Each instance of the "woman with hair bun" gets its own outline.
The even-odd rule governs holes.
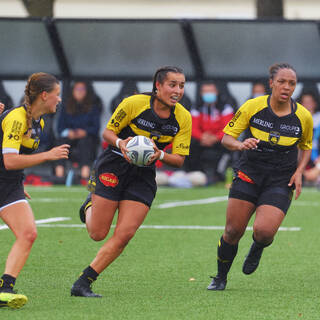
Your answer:
[[[92,282],[96,280],[99,274],[104,270],[120,255],[145,219],[156,193],[157,188],[155,180],[155,161],[160,160],[170,166],[179,167],[183,165],[185,157],[189,153],[191,134],[191,115],[179,102],[184,93],[185,77],[183,71],[176,67],[164,67],[157,70],[154,76],[152,94],[139,94],[131,96],[123,100],[116,109],[103,132],[103,138],[110,146],[97,159],[89,184],[92,192],[88,197],[80,209],[80,220],[86,224],[87,230],[91,238],[96,241],[103,241],[108,234],[115,214],[118,209],[118,220],[113,234],[102,246],[94,259],[88,267],[84,269],[78,280],[72,286],[71,295],[86,297],[102,297],[92,292],[91,287]],[[128,156],[126,146],[130,139],[138,135],[142,135],[152,139],[155,144],[154,148],[155,152],[146,167],[138,167],[130,163]],[[172,154],[162,151],[165,147],[172,143]]]
[[[24,174],[22,169],[38,165],[46,161],[68,158],[69,150],[69,145],[62,145],[45,152],[30,154],[38,148],[40,134],[44,126],[43,115],[56,112],[57,103],[61,102],[59,81],[53,76],[46,73],[34,73],[29,78],[25,90],[25,98],[24,105],[10,109],[0,115],[0,139],[1,143],[0,156],[0,217],[12,231],[16,238],[7,259],[4,272],[0,280],[0,307],[9,307],[15,309],[22,307],[27,301],[27,297],[21,294],[17,294],[13,289],[15,282],[29,255],[32,246],[37,236],[37,232],[33,212],[25,198],[30,196],[24,191],[23,182]]]

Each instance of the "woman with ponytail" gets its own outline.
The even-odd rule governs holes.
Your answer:
[[[24,175],[22,169],[40,164],[46,161],[68,158],[69,145],[62,145],[41,153],[31,154],[39,145],[39,137],[44,125],[42,115],[56,112],[57,103],[61,102],[59,81],[53,76],[46,73],[34,73],[29,78],[25,90],[25,104],[8,110],[0,115],[0,139],[1,143],[0,156],[0,217],[12,231],[16,239],[7,258],[4,272],[0,280],[0,307],[21,308],[27,301],[27,297],[21,294],[17,294],[13,289],[15,282],[29,255],[32,246],[37,236],[36,226],[32,210],[25,198],[28,194],[24,192],[23,181]]]
[[[80,209],[80,220],[85,223],[90,237],[95,241],[103,241],[108,234],[115,214],[118,209],[118,219],[113,235],[104,243],[94,259],[83,272],[78,280],[72,286],[71,295],[87,297],[102,297],[91,291],[91,284],[122,252],[144,220],[156,195],[155,168],[154,161],[160,160],[170,166],[179,167],[183,165],[185,157],[189,152],[191,133],[191,115],[179,102],[184,93],[185,76],[180,68],[174,67],[164,67],[157,70],[154,76],[152,94],[139,94],[131,96],[123,100],[116,109],[103,132],[103,138],[110,146],[98,158],[89,182],[91,192]],[[138,134],[153,139],[155,152],[147,166],[143,167],[137,167],[129,162],[126,146],[130,139]],[[172,153],[168,154],[162,150],[172,142]]]

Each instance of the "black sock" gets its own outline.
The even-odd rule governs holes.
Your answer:
[[[256,247],[260,249],[262,249],[271,245],[273,241],[273,239],[271,242],[267,243],[267,244],[256,241],[255,237],[254,236],[254,232],[252,235],[253,242],[255,246]]]
[[[14,289],[13,288],[15,284],[16,278],[11,276],[7,274],[3,274],[3,275],[0,279],[0,293],[1,291],[1,290],[12,289]]]
[[[86,269],[84,269],[80,276],[80,279],[85,281],[89,284],[90,284],[96,280],[99,274],[89,265]]]
[[[217,254],[218,274],[216,275],[220,278],[226,279],[234,259],[237,253],[238,248],[238,244],[234,245],[228,244],[228,243],[224,241],[223,237],[221,237],[218,245]]]

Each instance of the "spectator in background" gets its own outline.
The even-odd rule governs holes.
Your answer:
[[[313,124],[314,128],[318,127],[320,124],[320,119],[319,100],[319,96],[317,90],[316,92],[312,90],[306,90],[304,91],[303,91],[298,100],[298,102],[302,104],[312,115],[313,119]]]
[[[11,98],[7,93],[1,80],[0,82],[0,102],[4,104],[5,108],[5,110],[7,110],[13,107],[13,102]]]
[[[214,82],[203,82],[200,87],[200,103],[199,108],[191,110],[192,120],[192,136],[190,157],[186,160],[185,171],[196,171],[200,170],[206,173],[209,183],[224,181],[225,177],[225,173],[230,159],[230,154],[221,144],[221,140],[223,136],[223,130],[225,126],[234,115],[234,110],[230,102],[234,101],[232,97],[226,93],[222,94]]]
[[[319,96],[317,91],[310,89],[304,89],[298,100],[312,115],[313,119],[313,126],[314,130],[313,133],[313,137],[311,159],[304,173],[304,181],[308,184],[320,184],[319,176],[320,178],[320,158],[319,151],[320,129],[320,123],[319,100]]]
[[[66,101],[61,111],[58,121],[58,132],[59,134],[58,143],[63,142],[71,145],[71,161],[79,163],[81,183],[89,178],[90,167],[96,155],[96,151],[99,143],[100,117],[102,109],[102,103],[100,98],[95,93],[91,83],[83,81],[77,81],[72,86],[70,95],[66,99]],[[55,169],[56,176],[61,177],[65,176],[65,162],[59,162]]]
[[[267,88],[266,84],[262,81],[257,81],[252,83],[252,86],[250,99],[254,98],[268,94],[267,92]]]
[[[113,114],[118,105],[122,102],[123,99],[135,94],[136,94],[139,92],[137,86],[136,81],[132,80],[128,80],[124,81],[120,90],[116,96],[112,99],[110,106],[110,110],[111,114]]]

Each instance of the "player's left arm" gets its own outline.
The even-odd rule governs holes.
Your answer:
[[[161,151],[157,148],[155,148],[155,156],[154,160],[160,160],[166,164],[175,167],[180,168],[184,165],[185,156],[189,155],[191,138],[192,124],[191,116],[189,112],[182,114],[179,119],[183,119],[180,123],[180,129],[174,138],[172,144],[172,152],[171,154]]]
[[[306,166],[308,163],[310,159],[311,153],[311,149],[307,150],[301,150],[300,153],[300,160],[297,168],[295,172],[291,178],[288,185],[290,188],[294,183],[296,192],[295,198],[296,200],[300,196],[302,188],[302,175],[304,171]]]
[[[311,114],[309,112],[305,112],[304,114],[300,116],[302,127],[302,135],[301,140],[298,145],[300,152],[300,159],[297,168],[295,172],[291,178],[288,185],[289,186],[295,185],[296,192],[295,199],[297,199],[301,193],[302,187],[302,175],[310,159],[312,151],[312,146],[313,126],[313,122]]]

